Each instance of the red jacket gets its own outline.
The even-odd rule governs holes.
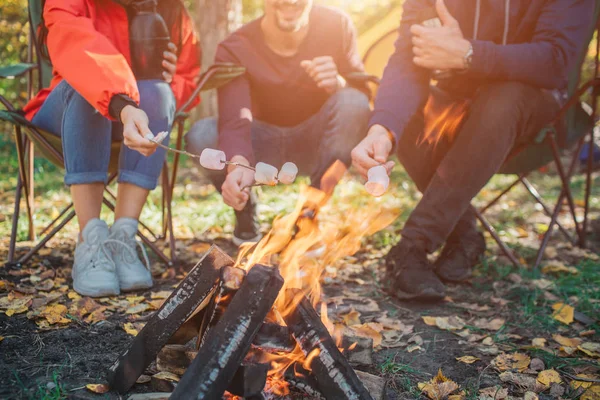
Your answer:
[[[46,0],[44,11],[44,19],[48,29],[47,46],[53,66],[53,77],[49,88],[43,89],[24,107],[26,118],[31,119],[40,108],[50,92],[64,79],[80,94],[104,116],[111,119],[108,110],[110,99],[117,94],[125,94],[139,103],[139,93],[136,81],[130,66],[129,31],[126,10],[112,0]],[[197,36],[193,24],[188,15],[184,13],[181,27],[171,27],[172,37],[179,37],[180,28],[182,41],[178,56],[177,71],[171,85],[178,107],[186,101],[193,90],[200,71],[200,53]],[[200,99],[196,99],[193,105],[198,103]]]

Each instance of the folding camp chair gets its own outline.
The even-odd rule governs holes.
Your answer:
[[[64,163],[60,138],[37,127],[24,118],[20,110],[4,97],[0,95],[0,101],[7,110],[0,110],[0,119],[11,123],[15,128],[14,134],[19,167],[8,257],[9,264],[15,262],[15,249],[21,198],[24,193],[29,226],[29,240],[35,240],[33,197],[34,186],[33,171],[33,150],[35,145],[45,158],[58,167],[63,168]],[[176,153],[171,171],[166,159],[162,171],[162,234],[158,235],[140,220],[140,227],[147,235],[138,230],[138,237],[162,260],[169,265],[173,265],[176,259],[175,243],[171,207],[172,197],[180,158]],[[32,72],[37,71],[37,86],[38,90],[49,86],[52,73],[52,67],[47,59],[42,57],[36,35],[41,19],[41,0],[29,0],[28,5],[30,29],[30,37],[27,63],[22,63],[0,68],[0,78],[13,78],[28,75],[28,95],[32,96],[34,84]],[[230,64],[215,64],[209,68],[199,77],[195,90],[182,107],[176,112],[174,125],[177,125],[176,149],[181,149],[184,125],[188,115],[185,111],[201,91],[217,88],[244,73],[245,68]],[[75,215],[72,202],[47,226],[39,233],[42,237],[34,247],[16,261],[21,264],[26,262],[69,222]],[[115,180],[118,163],[118,154],[121,146],[121,142],[113,142],[111,150],[111,157],[109,171],[109,184]],[[106,186],[103,202],[109,209],[114,210],[115,194]],[[155,240],[168,237],[170,253],[168,256],[156,246]]]
[[[558,113],[554,121],[541,131],[534,142],[514,152],[498,173],[516,175],[517,179],[490,202],[476,211],[478,219],[498,244],[503,253],[517,266],[522,265],[519,260],[504,242],[483,214],[516,186],[521,183],[551,219],[543,238],[533,267],[538,268],[555,226],[572,244],[584,246],[588,221],[589,201],[591,191],[592,157],[597,99],[600,88],[599,61],[599,45],[597,40],[594,72],[592,77],[580,86],[580,72],[587,53],[587,46],[579,57],[576,69],[571,72],[568,87],[569,100]],[[364,38],[363,49],[363,61],[368,72],[379,75],[383,72],[382,60],[388,60],[394,50],[394,44],[397,37],[397,29],[391,30],[389,26],[379,25],[372,30],[380,32],[379,36],[370,34]],[[555,205],[551,207],[544,202],[535,187],[527,178],[532,172],[554,161],[561,183],[561,192]],[[585,205],[581,224],[577,219],[575,204],[569,181],[574,173],[579,153],[587,137],[590,143],[586,175],[585,196]],[[563,207],[565,200],[575,225],[576,235],[572,236],[557,219]],[[566,169],[561,160],[561,153],[574,147],[574,155]],[[591,27],[586,39],[589,44],[598,28],[598,24]],[[591,94],[592,102],[591,106],[581,102],[582,95]],[[600,12],[600,0],[596,0],[594,14],[597,22]]]

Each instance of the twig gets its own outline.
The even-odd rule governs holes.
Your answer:
[[[188,157],[200,159],[201,156],[196,154],[191,153],[184,150],[180,150],[172,148],[161,143],[153,139],[147,139],[159,147],[172,152],[177,153],[188,156]],[[255,168],[241,163],[229,161],[221,161],[226,165],[232,165],[248,169],[255,172]]]
[[[575,376],[563,371],[561,371],[562,374],[571,379],[576,381],[587,382],[596,383],[600,383],[600,380],[598,379],[594,379],[581,377]]]

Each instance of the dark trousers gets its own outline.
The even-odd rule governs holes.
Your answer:
[[[550,92],[517,82],[489,83],[479,89],[470,101],[469,110],[453,141],[444,136],[436,143],[423,141],[425,118],[422,113],[413,118],[398,143],[398,157],[408,173],[424,196],[411,214],[402,232],[403,238],[422,243],[428,252],[432,252],[442,245],[455,228],[474,228],[476,223],[471,201],[501,167],[513,150],[533,140],[543,127],[553,119],[559,109],[559,103]],[[431,96],[437,96],[433,91]]]

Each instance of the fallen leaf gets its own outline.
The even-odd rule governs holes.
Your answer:
[[[586,389],[592,386],[593,384],[592,382],[582,381],[578,381],[580,380],[573,379],[570,384],[571,388],[574,390],[579,390],[577,389],[582,388]],[[593,375],[589,374],[578,374],[577,373],[576,378],[578,378],[597,380],[598,376]]]
[[[423,350],[421,346],[417,344],[412,344],[414,345],[409,345],[406,349],[408,353],[411,353],[418,350]]]
[[[544,385],[540,384],[535,377],[523,374],[510,372],[503,372],[498,376],[502,382],[509,382],[518,386],[519,386],[524,390],[535,392],[540,392],[547,389]]]
[[[81,298],[81,296],[77,293],[74,291],[69,291],[68,296],[69,299],[71,299],[75,300]]]
[[[81,320],[87,315],[103,307],[101,304],[89,297],[81,297],[73,302],[70,307],[69,313],[74,316]]]
[[[466,309],[472,311],[481,312],[490,310],[490,307],[487,305],[482,305],[467,303],[455,303],[454,305],[458,307]]]
[[[4,336],[0,336],[0,341],[1,343],[4,339]]]
[[[587,389],[580,398],[580,400],[596,400],[600,399],[600,385],[596,384]]]
[[[153,292],[151,294],[151,299],[155,300],[156,299],[166,299],[171,295],[172,291],[168,290],[163,290],[165,291]]]
[[[551,281],[546,279],[534,279],[536,280],[531,280],[531,284],[535,287],[541,290],[545,290],[550,288],[554,286],[554,282]]]
[[[59,324],[66,324],[71,322],[71,320],[65,317],[68,311],[65,305],[59,304],[51,304],[53,305],[46,306],[45,309],[40,312],[39,316],[45,318],[50,325]]]
[[[494,342],[492,337],[486,337],[482,342],[483,345],[487,346],[491,346],[495,343]]]
[[[133,323],[125,323],[123,327],[123,328],[125,331],[127,333],[133,336],[135,336],[140,332],[134,327]]]
[[[436,321],[437,317],[427,316],[422,316],[422,318],[425,324],[431,326],[437,326]]]
[[[432,400],[440,400],[445,399],[451,394],[459,388],[458,384],[443,375],[441,368],[440,368],[437,375],[428,382],[424,382],[418,383],[418,388],[424,393]]]
[[[35,284],[35,289],[39,291],[47,292],[53,289],[55,285],[54,281],[52,279],[48,279],[44,281],[36,285]]]
[[[125,312],[127,314],[138,314],[146,311],[152,307],[148,304],[146,303],[142,303],[138,304],[128,308]]]
[[[485,318],[481,318],[474,321],[473,324],[476,327],[482,329],[494,331],[497,331],[505,324],[505,320],[501,318],[495,318],[489,321]]]
[[[531,360],[529,356],[525,354],[521,353],[517,353],[509,354],[503,353],[494,359],[492,363],[500,372],[504,371],[515,370],[521,372],[527,369],[529,365]]]
[[[490,387],[479,390],[480,397],[478,398],[481,400],[502,400],[508,398],[508,389],[500,386],[493,386],[495,387]]]
[[[553,335],[553,339],[562,346],[574,348],[577,348],[583,341],[582,339],[578,338],[569,338],[562,336],[558,334],[554,334],[556,335]]]
[[[153,377],[157,379],[170,381],[175,382],[179,382],[180,378],[176,375],[172,373],[164,371],[158,373],[153,375]]]
[[[147,375],[142,374],[136,381],[137,384],[143,384],[147,383],[151,381],[151,377]]]
[[[589,342],[585,342],[578,346],[577,348],[581,351],[588,355],[588,356],[596,358],[600,358],[600,343]]]
[[[145,300],[145,297],[143,296],[127,296],[126,298],[127,302],[131,303],[132,304],[139,303]]]
[[[574,309],[572,306],[558,302],[560,303],[555,303],[552,307],[555,312],[553,313],[552,317],[557,320],[567,325],[571,324],[574,320]]]
[[[579,336],[583,337],[592,336],[596,333],[596,331],[592,329],[590,330],[586,330],[579,333]]]
[[[538,374],[537,381],[545,386],[549,386],[553,383],[562,383],[562,380],[560,376],[556,370],[552,369],[542,371]]]
[[[3,290],[7,290],[8,286],[7,282],[3,280],[0,280],[0,290],[5,291]]]
[[[532,346],[538,348],[543,348],[546,346],[547,340],[544,338],[534,338],[532,341]]]
[[[539,400],[539,396],[535,393],[530,391],[526,391],[528,392],[525,392],[523,400]]]
[[[548,262],[543,268],[542,266],[541,272],[545,274],[551,274],[558,275],[562,273],[566,273],[575,275],[579,273],[578,269],[574,267],[568,267],[563,263],[559,261],[554,260]]]
[[[87,384],[86,387],[89,391],[99,394],[103,394],[108,392],[110,390],[107,384]]]
[[[13,315],[27,312],[32,303],[33,296],[28,296],[16,297],[13,293],[8,296],[0,298],[0,310],[4,310],[4,312],[9,318]]]
[[[373,323],[364,323],[366,324],[352,326],[349,328],[359,336],[371,338],[373,339],[373,346],[378,347],[381,343],[383,339],[381,332],[381,329],[377,331],[377,324]]]
[[[481,359],[473,356],[467,356],[469,355],[465,356],[464,356],[456,358],[457,361],[467,364],[472,364]]]
[[[343,323],[347,326],[360,325],[361,323],[359,316],[360,318],[360,313],[355,310],[353,310],[348,313],[341,316]]]
[[[436,326],[441,329],[451,331],[463,329],[466,324],[464,320],[457,316],[444,317],[440,317],[422,316],[423,320],[427,325],[432,326]]]

